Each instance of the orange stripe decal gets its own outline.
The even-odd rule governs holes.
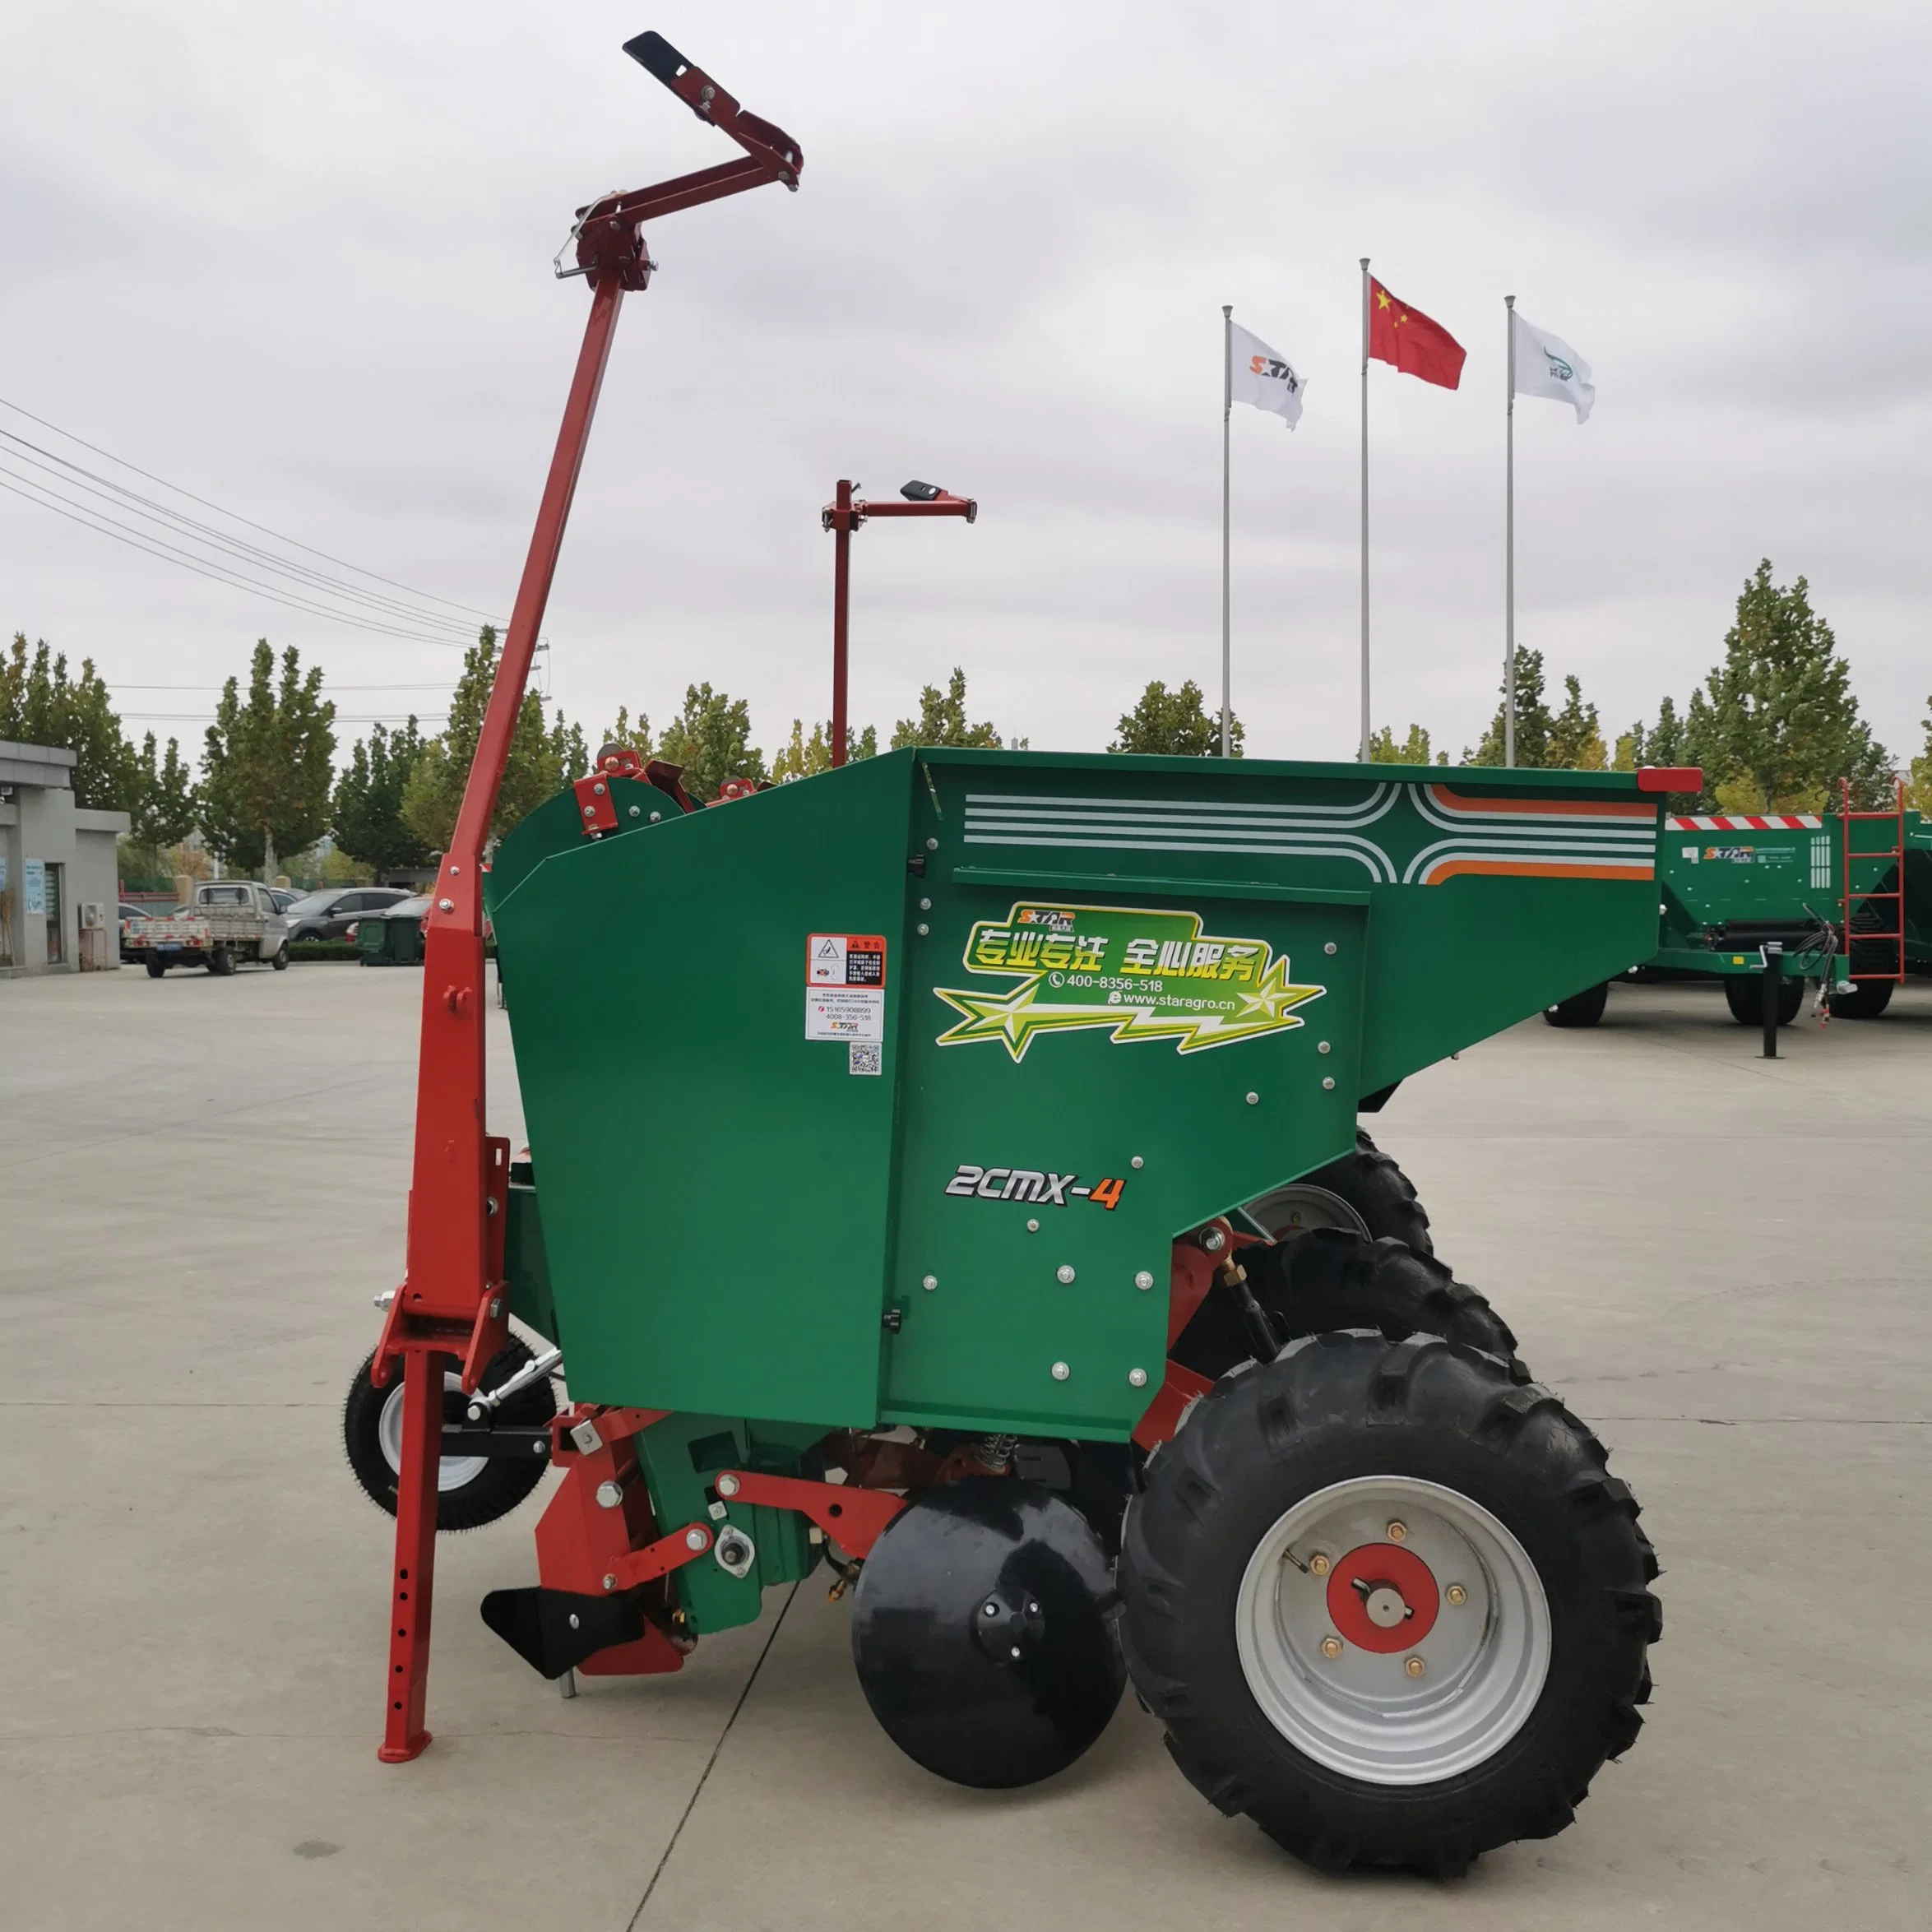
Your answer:
[[[1423,883],[1433,885],[1461,874],[1629,881],[1650,881],[1655,877],[1653,866],[1568,864],[1559,863],[1477,859],[1450,859],[1427,869]]]
[[[1427,788],[1434,801],[1444,810],[1469,817],[1506,813],[1560,817],[1617,818],[1633,824],[1652,822],[1654,808],[1640,801],[1624,803],[1605,801],[1457,797],[1448,793],[1443,786],[1432,784]]]

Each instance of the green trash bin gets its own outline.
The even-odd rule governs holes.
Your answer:
[[[424,945],[421,925],[424,908],[420,901],[405,901],[387,913],[364,915],[359,922],[356,938],[361,966],[419,966],[424,963]]]

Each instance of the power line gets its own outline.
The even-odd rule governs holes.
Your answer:
[[[288,596],[279,590],[181,551],[142,531],[133,531],[84,505],[73,505],[70,499],[48,500],[55,492],[0,466],[0,475],[16,476],[15,482],[0,481],[1,489],[130,546],[229,586],[246,589],[278,604],[346,626],[399,639],[455,647],[449,638],[428,636],[390,625],[354,618],[309,600]]]
[[[167,536],[178,536],[289,579],[299,591],[344,598],[378,615],[434,627],[454,633],[450,641],[470,642],[469,626],[462,620],[422,609],[378,593],[370,593],[304,565],[289,563],[259,545],[229,538],[226,534],[114,482],[2,429],[0,441],[15,446],[3,453],[56,478],[56,481],[107,502],[112,507],[159,525]],[[51,494],[59,494],[51,485],[10,469],[4,473]],[[75,504],[73,497],[62,497],[63,501]]]
[[[495,623],[499,621],[487,612],[417,590],[401,582],[354,565],[227,509],[119,457],[2,396],[1,405],[76,444],[193,503],[308,554],[418,598]]]

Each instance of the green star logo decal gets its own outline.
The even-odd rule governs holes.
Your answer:
[[[1293,983],[1286,956],[1276,956],[1264,940],[1209,934],[1194,912],[1022,902],[1015,903],[1004,920],[978,921],[969,936],[963,963],[975,971],[1012,976],[1019,982],[1003,990],[934,988],[935,994],[963,1017],[937,1038],[941,1046],[998,1040],[1017,1063],[1040,1033],[1106,1028],[1114,1043],[1172,1039],[1183,1054],[1286,1031],[1304,1024],[1297,1009],[1326,993],[1324,986]]]

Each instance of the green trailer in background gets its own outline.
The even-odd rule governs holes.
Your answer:
[[[1659,832],[1657,944],[1626,976],[1652,971],[1712,976],[1720,980],[1731,1017],[1741,1025],[1761,1026],[1768,997],[1781,1026],[1795,1020],[1809,981],[1832,1018],[1876,1018],[1884,1012],[1895,989],[1909,974],[1932,971],[1932,826],[1904,806],[1902,786],[1893,810],[1866,812],[1840,808],[1821,814],[1669,814]],[[1545,1019],[1559,1027],[1595,1025],[1606,1007],[1608,981],[1549,1006]]]

